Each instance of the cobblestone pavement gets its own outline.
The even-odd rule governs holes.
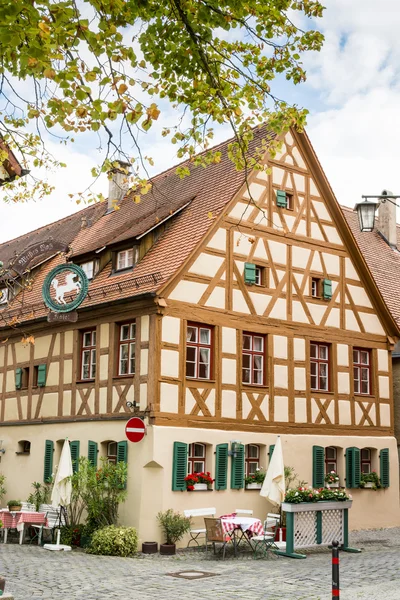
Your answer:
[[[186,551],[174,557],[142,556],[135,559],[91,556],[79,551],[68,552],[49,552],[36,546],[9,544],[0,544],[0,574],[6,577],[6,591],[13,593],[15,600],[96,600],[104,599],[117,600],[168,600],[182,596],[186,599],[213,600],[221,599],[266,600],[331,600],[331,563],[329,550],[310,551],[306,560],[296,560],[272,556],[266,559],[254,560],[246,552],[234,558],[229,552],[225,561],[213,557],[209,552],[206,558],[204,551]],[[340,553],[341,600],[400,600],[400,528],[391,529],[360,532],[351,536],[351,544],[363,550],[361,554]],[[214,573],[214,577],[192,581],[169,576],[166,574],[193,570]]]

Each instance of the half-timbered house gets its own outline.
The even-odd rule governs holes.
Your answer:
[[[350,489],[354,500],[350,524],[354,528],[399,525],[398,459],[393,429],[391,350],[399,335],[398,326],[385,305],[306,135],[293,131],[285,135],[281,151],[268,162],[269,172],[253,171],[247,179],[227,159],[227,143],[220,145],[221,161],[205,168],[189,166],[192,175],[181,180],[172,169],[153,178],[151,191],[137,205],[128,194],[113,210],[123,181],[116,172],[108,202],[87,208],[79,213],[0,246],[0,258],[5,265],[32,243],[61,238],[69,248],[68,254],[53,253],[33,264],[20,280],[6,281],[12,289],[0,310],[0,413],[2,446],[1,465],[10,495],[26,499],[32,481],[45,479],[55,470],[66,435],[70,440],[74,457],[87,456],[96,464],[100,457],[128,461],[128,498],[121,511],[121,522],[137,526],[142,539],[158,539],[156,512],[170,507],[181,510],[214,505],[220,515],[240,507],[253,509],[256,516],[264,517],[268,507],[257,491],[244,489],[244,477],[259,467],[266,468],[278,433],[282,438],[285,464],[293,467],[301,479],[322,486],[326,469],[338,471],[341,484]],[[82,266],[90,282],[88,296],[81,306],[77,323],[48,323],[41,287],[48,271],[67,260]],[[145,439],[136,445],[125,443],[124,424],[133,412],[143,416],[148,425]],[[210,471],[215,480],[213,492],[186,492],[185,474],[198,470]],[[361,471],[378,470],[384,487],[378,492],[357,488]],[[260,145],[266,131],[255,132],[254,146]],[[20,342],[33,335],[34,345]]]

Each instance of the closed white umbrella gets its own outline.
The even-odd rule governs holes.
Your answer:
[[[52,492],[51,499],[52,506],[68,506],[71,500],[72,486],[71,479],[70,479],[73,474],[72,462],[69,442],[67,438],[64,443]]]
[[[283,501],[285,496],[285,482],[284,465],[281,438],[278,436],[262,487],[260,491],[260,495],[270,501],[271,503],[280,505]]]
[[[72,462],[69,442],[67,438],[64,443],[55,479],[51,497],[52,506],[57,507],[65,507],[69,505],[71,501],[72,486],[71,477],[73,474]],[[43,548],[50,550],[71,550],[70,546],[60,544],[60,529],[57,530],[57,539],[56,544],[45,544]],[[61,515],[60,517],[60,526],[61,524]]]

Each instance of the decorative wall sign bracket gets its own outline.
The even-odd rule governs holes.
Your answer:
[[[88,279],[82,268],[71,263],[67,263],[56,267],[46,276],[42,289],[43,300],[50,310],[57,314],[71,313],[77,309],[86,298],[88,291]],[[49,316],[48,320],[56,321],[57,320],[69,320],[68,317],[63,319],[57,317]],[[76,318],[71,316],[71,321],[78,319],[76,314]]]

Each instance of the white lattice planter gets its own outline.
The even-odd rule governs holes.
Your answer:
[[[301,503],[297,504],[287,503],[282,503],[282,510],[286,512],[286,552],[277,551],[278,554],[295,558],[306,558],[305,555],[295,553],[295,549],[326,545],[330,545],[334,540],[338,541],[344,551],[358,551],[348,547],[348,510],[352,505],[352,501],[339,502],[335,501],[323,501],[314,503]]]

